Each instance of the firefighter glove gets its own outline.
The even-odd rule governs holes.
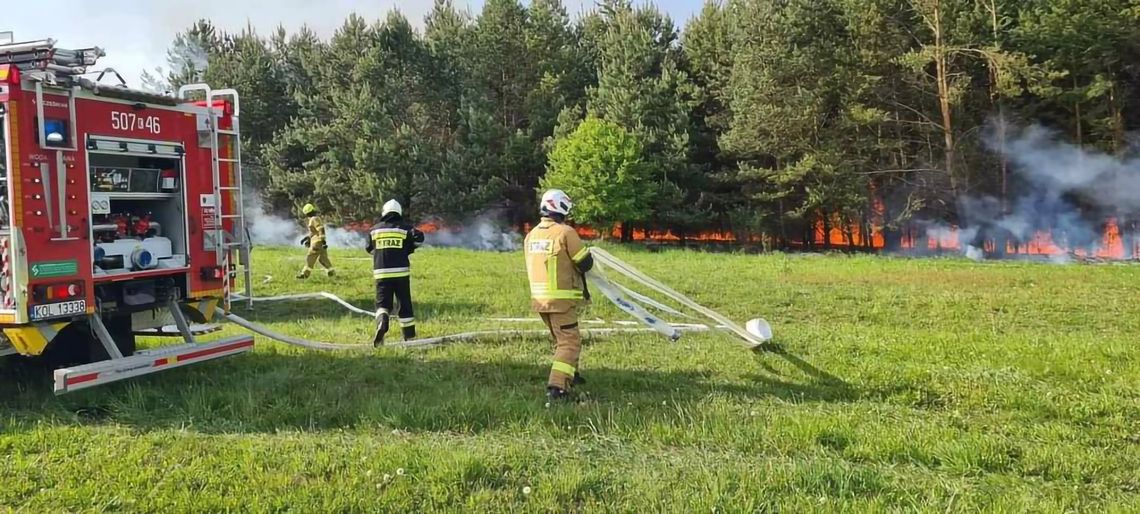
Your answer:
[[[311,239],[308,235],[301,240],[301,246],[305,247],[309,247]]]

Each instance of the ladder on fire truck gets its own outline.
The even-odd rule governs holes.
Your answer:
[[[251,243],[245,217],[241,152],[242,144],[240,129],[240,104],[238,92],[232,89],[213,90],[206,84],[193,84],[180,87],[178,97],[183,100],[190,100],[189,96],[199,92],[204,94],[209,126],[212,175],[216,216],[214,230],[214,246],[218,261],[223,269],[223,307],[228,313],[231,306],[233,274],[231,270],[231,256],[233,250],[237,250],[239,263],[242,267],[244,294],[249,309],[253,307],[251,259]],[[216,105],[228,99],[233,104],[232,129],[222,129],[219,123],[222,113]],[[229,164],[231,173],[226,185],[222,185],[223,168]],[[226,231],[224,225],[225,220],[231,220],[234,228],[233,234]],[[233,150],[228,156],[223,151],[227,146]],[[233,207],[231,212],[226,205]]]

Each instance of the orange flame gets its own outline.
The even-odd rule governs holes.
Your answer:
[[[1053,256],[1071,254],[1079,258],[1122,259],[1129,255],[1140,255],[1140,240],[1128,251],[1117,219],[1111,218],[1106,221],[1103,235],[1093,252],[1080,248],[1066,248],[1063,242],[1055,241],[1052,233],[1038,230],[1030,240],[1019,243],[1014,241],[1007,242],[1005,253],[1011,255]],[[826,231],[822,217],[816,221],[811,241],[806,243],[818,247],[826,245],[836,249],[860,249],[883,250],[886,242],[881,226],[872,226],[870,234],[864,234],[863,227],[858,224],[845,225],[836,215]],[[677,243],[684,241],[695,243],[748,244],[764,243],[763,236],[753,235],[742,241],[734,233],[718,231],[705,231],[687,235],[683,238],[672,231],[650,231],[643,229],[633,229],[632,241],[639,242]],[[901,247],[907,250],[917,249],[924,238],[926,250],[935,251],[962,251],[964,242],[960,240],[958,227],[951,226],[936,237],[928,237],[920,228],[912,227],[902,230]],[[598,239],[604,231],[587,226],[579,226],[575,229],[583,239]],[[417,228],[426,234],[448,228],[439,222],[430,221],[419,224]],[[370,227],[369,223],[359,222],[345,225],[348,230],[367,232]],[[983,249],[990,254],[995,252],[995,241],[986,241]],[[621,227],[616,227],[607,235],[613,239],[621,239]],[[873,210],[877,213],[882,214],[882,204],[876,200]],[[533,228],[533,224],[527,224],[522,227],[524,234]]]
[[[1103,235],[1091,255],[1087,249],[1077,248],[1067,248],[1055,241],[1052,233],[1045,231],[1037,231],[1031,239],[1020,244],[1014,241],[1007,242],[1005,253],[1015,255],[1032,255],[1053,256],[1071,253],[1082,258],[1094,257],[1104,259],[1125,259],[1127,254],[1123,237],[1117,219],[1111,218],[1106,221]],[[847,228],[846,233],[842,225],[835,221],[825,239],[823,219],[816,222],[814,245],[822,245],[826,241],[834,248],[855,247],[864,247],[864,241],[860,226],[854,225]],[[963,242],[959,240],[958,227],[952,226],[938,237],[928,237],[926,246],[928,250],[963,250]],[[918,241],[922,236],[915,228],[904,232],[900,245],[905,249],[914,249],[918,247]],[[872,232],[871,248],[880,249],[885,248],[885,242],[881,229],[876,227]],[[995,241],[986,241],[983,250],[991,253],[995,252]],[[1140,246],[1132,248],[1132,254],[1140,253]]]

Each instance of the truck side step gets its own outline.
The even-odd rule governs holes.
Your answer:
[[[54,373],[54,393],[58,395],[144,375],[250,351],[254,345],[253,335],[241,335],[203,344],[188,344],[139,352],[132,356],[119,359],[113,359],[75,367],[58,369]]]

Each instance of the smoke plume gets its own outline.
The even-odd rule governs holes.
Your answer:
[[[425,235],[425,243],[430,246],[443,247],[463,248],[487,251],[513,251],[521,248],[521,236],[496,222],[494,215],[485,215],[476,218],[471,224],[460,227],[449,227],[440,229]]]
[[[958,200],[958,211],[961,221],[957,237],[960,249],[972,258],[980,258],[985,241],[997,242],[1028,243],[1040,233],[1050,233],[1054,245],[1062,249],[1095,252],[1103,241],[1106,220],[1115,216],[1121,225],[1140,214],[1140,159],[1122,158],[1084,149],[1059,140],[1056,133],[1039,126],[1032,126],[1015,133],[1006,133],[1005,145],[997,146],[991,137],[987,147],[1006,158],[1012,170],[1012,189],[1019,192],[1004,205],[998,197],[963,197]],[[926,229],[929,237],[945,236],[946,226],[933,224]]]
[[[468,225],[443,228],[425,234],[425,245],[434,247],[459,248],[487,251],[513,251],[521,248],[521,236],[496,222],[496,216],[487,214],[476,218]],[[255,191],[250,190],[245,201],[247,224],[252,242],[260,246],[296,246],[308,233],[303,224],[303,220],[292,220],[266,211],[263,203]],[[367,237],[363,233],[336,227],[328,227],[326,231],[326,240],[331,248],[361,249],[367,245]]]
[[[253,244],[261,246],[296,246],[309,232],[302,226],[302,220],[291,220],[265,211],[263,203],[255,192],[251,192],[245,201],[247,224]],[[365,248],[367,240],[363,234],[337,227],[326,228],[326,241],[331,248]]]

